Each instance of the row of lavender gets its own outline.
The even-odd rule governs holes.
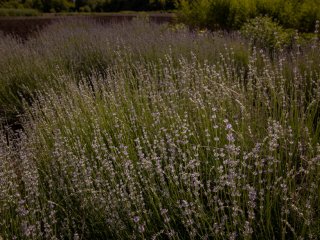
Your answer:
[[[269,52],[261,46],[257,48],[237,34],[192,32],[180,26],[175,27],[138,21],[124,24],[104,26],[91,22],[64,22],[53,25],[34,38],[22,43],[17,39],[1,36],[0,41],[0,116],[3,127],[0,136],[0,238],[7,239],[317,239],[320,234],[320,143],[320,55],[319,41],[315,38],[303,45],[298,44],[299,34],[293,47]],[[15,132],[7,126],[18,120],[22,128]]]

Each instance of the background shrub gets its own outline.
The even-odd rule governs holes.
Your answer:
[[[320,4],[319,0],[306,0],[302,1],[292,0],[287,1],[283,0],[246,0],[242,1],[228,0],[202,0],[192,1],[184,0],[180,2],[180,15],[181,19],[194,26],[205,27],[212,29],[222,28],[227,30],[234,29],[239,29],[246,22],[255,17],[262,16],[269,16],[275,21],[279,22],[284,28],[294,28],[304,32],[312,32],[314,29],[316,20],[319,19],[320,9]],[[196,14],[197,12],[201,17],[197,21]]]
[[[252,41],[254,45],[257,45],[261,47],[264,47],[270,51],[281,48],[290,46],[292,43],[294,31],[290,30],[285,30],[278,24],[272,21],[272,19],[268,17],[258,17],[251,20],[247,23],[242,26],[241,30],[241,34],[248,39]]]

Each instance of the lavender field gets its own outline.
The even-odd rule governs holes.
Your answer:
[[[311,38],[306,40],[296,33],[289,42],[283,43],[281,37],[260,39],[261,34],[253,35],[249,24],[242,32],[215,32],[191,30],[183,25],[160,25],[143,20],[106,25],[86,20],[56,22],[27,40],[0,34],[0,239],[316,239],[320,238],[320,58],[319,25]]]

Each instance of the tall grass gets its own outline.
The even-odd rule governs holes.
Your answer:
[[[72,23],[53,26],[25,44],[2,39],[1,44],[7,48],[16,45],[12,58],[17,54],[12,67],[25,67],[21,73],[22,77],[35,66],[42,66],[32,73],[43,72],[43,77],[27,78],[25,83],[29,100],[16,102],[24,112],[22,119],[23,131],[13,132],[5,128],[0,135],[0,215],[0,236],[6,239],[191,239],[318,239],[320,232],[319,208],[320,204],[320,143],[320,72],[319,43],[316,38],[308,45],[302,47],[298,45],[290,51],[281,49],[272,53],[244,43],[238,36],[214,36],[208,33],[194,33],[146,23],[136,22],[124,26],[76,25]],[[14,73],[10,70],[1,76],[9,83],[7,76]],[[28,60],[31,56],[39,60],[33,65]],[[0,105],[8,106],[9,98]],[[113,42],[114,36],[118,36],[118,42]]]

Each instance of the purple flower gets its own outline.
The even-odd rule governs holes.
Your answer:
[[[133,220],[135,223],[139,222],[140,219],[139,216],[134,216]]]

